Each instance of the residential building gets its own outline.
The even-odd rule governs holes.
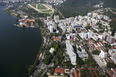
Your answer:
[[[59,18],[59,16],[57,15],[54,16],[54,21],[57,22],[58,22]]]
[[[101,54],[100,52],[99,56],[101,59],[106,58],[107,58],[107,52],[106,52],[102,50],[101,49]]]
[[[106,41],[110,43],[110,44],[115,43],[115,37],[111,36],[107,36],[107,37]]]
[[[72,64],[72,65],[76,65],[76,55],[74,51],[74,49],[69,40],[66,40],[66,47],[68,54],[70,58],[70,60]]]
[[[111,57],[110,57],[115,64],[116,64],[116,49],[111,49],[107,52],[109,53]]]
[[[61,73],[59,74],[62,75],[64,74],[64,68],[55,68],[54,76],[55,75],[57,75],[57,73]]]
[[[54,48],[52,48],[48,51],[52,54],[53,54],[54,50]]]

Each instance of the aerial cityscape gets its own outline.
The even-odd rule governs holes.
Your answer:
[[[1,55],[0,64],[0,77],[116,77],[116,1],[114,0],[58,0],[0,0],[0,27],[1,25],[0,32],[0,57]]]

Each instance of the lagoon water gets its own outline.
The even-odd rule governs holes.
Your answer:
[[[13,24],[15,23],[16,19],[16,17],[9,15],[4,11],[4,6],[0,6],[0,77],[25,77],[26,70],[25,70],[27,66],[33,64],[33,63],[35,59],[39,49],[41,45],[41,42],[42,38],[40,32],[40,30],[38,29],[32,29],[28,28],[24,29],[17,27],[16,28]]]

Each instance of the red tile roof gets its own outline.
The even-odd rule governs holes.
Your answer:
[[[78,77],[77,72],[76,70],[74,73],[75,77]]]
[[[112,70],[116,75],[116,68],[112,68]]]
[[[55,40],[59,40],[57,41],[61,40],[61,38],[53,36],[54,41]]]
[[[64,68],[56,68],[54,73],[58,73],[58,72],[62,74],[64,73]]]
[[[79,69],[79,77],[81,77],[81,71]]]

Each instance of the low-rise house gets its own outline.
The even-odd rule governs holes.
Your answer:
[[[107,52],[102,50],[101,49],[101,54],[100,52],[99,56],[101,59],[107,58]]]
[[[48,51],[52,54],[53,54],[54,50],[54,48],[52,48]]]
[[[107,52],[109,53],[111,57],[110,57],[115,64],[116,64],[116,49],[111,49]]]
[[[63,37],[59,36],[53,36],[53,40],[56,41],[61,41],[61,38]]]
[[[81,51],[77,50],[77,53],[80,58],[84,61],[88,58],[88,54],[87,53],[83,47],[79,47],[81,48]],[[78,49],[78,48],[77,47],[77,49]]]
[[[107,70],[108,75],[111,77],[116,77],[116,68],[111,68],[111,70]]]
[[[59,72],[61,76],[62,75],[64,74],[64,68],[55,68],[54,76],[55,74],[56,76]]]
[[[70,69],[65,69],[65,73],[69,73],[68,74],[70,73]]]

